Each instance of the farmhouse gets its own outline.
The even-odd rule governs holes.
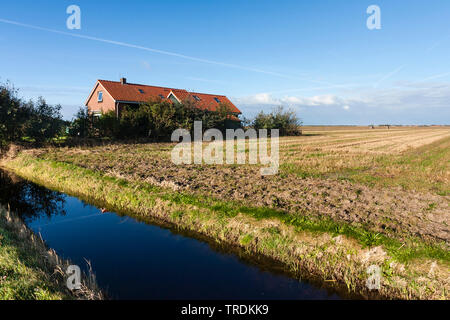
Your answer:
[[[240,123],[240,119],[236,117],[242,113],[226,96],[192,92],[188,92],[187,90],[128,83],[126,78],[121,78],[119,82],[98,79],[85,104],[88,108],[89,113],[93,115],[100,115],[105,112],[114,111],[118,118],[124,106],[129,105],[137,105],[155,98],[169,101],[172,103],[179,103],[189,99],[194,102],[197,107],[203,110],[212,111],[216,111],[219,105],[227,105],[232,114],[230,121],[230,127],[237,127]]]

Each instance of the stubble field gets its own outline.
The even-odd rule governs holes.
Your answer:
[[[416,235],[426,240],[450,241],[449,223],[450,215],[449,199],[450,191],[450,127],[405,127],[385,129],[372,129],[364,127],[306,127],[302,137],[285,137],[280,139],[280,167],[278,175],[262,177],[259,173],[260,165],[174,165],[169,157],[174,144],[120,144],[89,148],[75,148],[49,149],[39,152],[41,158],[71,163],[116,177],[145,182],[179,191],[192,192],[225,200],[235,200],[246,204],[283,209],[291,213],[320,217],[326,216],[336,220],[363,226],[377,232],[401,239]]]

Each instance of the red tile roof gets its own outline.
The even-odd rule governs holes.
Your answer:
[[[162,97],[167,98],[171,92],[181,101],[188,99],[190,99],[196,103],[198,107],[204,110],[216,111],[219,103],[228,105],[232,113],[240,114],[241,112],[226,96],[191,92],[181,89],[170,88],[137,84],[127,83],[123,84],[120,82],[104,80],[98,80],[99,83],[105,88],[115,101],[128,102],[145,102],[156,97]],[[219,102],[216,101],[217,98]]]

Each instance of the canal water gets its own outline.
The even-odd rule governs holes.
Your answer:
[[[277,269],[254,261],[235,251],[227,251],[203,240],[196,239],[165,227],[138,221],[133,218],[102,210],[73,197],[44,188],[0,169],[0,202],[4,205],[10,204],[11,210],[17,212],[34,232],[39,233],[49,246],[61,256],[70,260],[86,271],[86,260],[90,261],[99,285],[106,290],[109,298],[117,299],[340,299],[337,294],[310,284],[273,271]]]

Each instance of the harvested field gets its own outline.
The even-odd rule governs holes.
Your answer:
[[[359,127],[319,128],[304,129],[305,135],[300,137],[286,137],[280,139],[280,175],[261,177],[258,165],[175,165],[169,160],[173,144],[111,145],[91,148],[51,149],[39,152],[41,158],[66,162],[105,173],[111,176],[146,182],[175,190],[193,192],[225,200],[236,200],[246,204],[282,209],[290,213],[319,217],[328,217],[338,221],[359,225],[380,233],[403,240],[415,235],[428,240],[450,241],[449,226],[450,162],[450,128],[408,128],[372,129]]]

